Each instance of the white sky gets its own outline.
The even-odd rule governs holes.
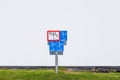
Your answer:
[[[66,46],[65,47],[64,55],[60,56],[59,57],[59,65],[69,66],[73,65],[84,66],[107,66],[111,65],[116,66],[114,65],[120,66],[120,0],[0,0],[0,65],[16,65],[20,66],[25,65],[30,66],[28,65],[37,66],[35,65],[41,66],[54,65],[54,62],[55,56],[51,55],[49,55],[49,48],[47,44],[47,40],[46,31],[50,29],[67,30],[68,32],[68,41]]]

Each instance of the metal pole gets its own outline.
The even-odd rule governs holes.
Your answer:
[[[56,52],[55,59],[55,63],[56,69],[56,73],[58,73],[58,52]]]

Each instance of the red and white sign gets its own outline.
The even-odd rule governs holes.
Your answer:
[[[60,31],[58,30],[48,30],[47,33],[47,38],[48,42],[53,41],[59,41],[60,39]]]

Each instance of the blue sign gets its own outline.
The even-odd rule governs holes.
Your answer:
[[[63,53],[64,49],[64,42],[60,42],[62,41],[58,42],[49,42],[49,51],[62,51]]]
[[[66,42],[67,40],[67,31],[60,31],[60,41],[62,41]]]

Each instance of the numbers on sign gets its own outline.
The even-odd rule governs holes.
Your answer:
[[[49,35],[53,37],[52,38],[53,40],[57,39],[55,38],[59,36],[58,35],[56,32],[49,32]]]
[[[49,35],[49,39],[52,40],[58,40],[59,38],[59,32],[50,32],[48,33]]]

